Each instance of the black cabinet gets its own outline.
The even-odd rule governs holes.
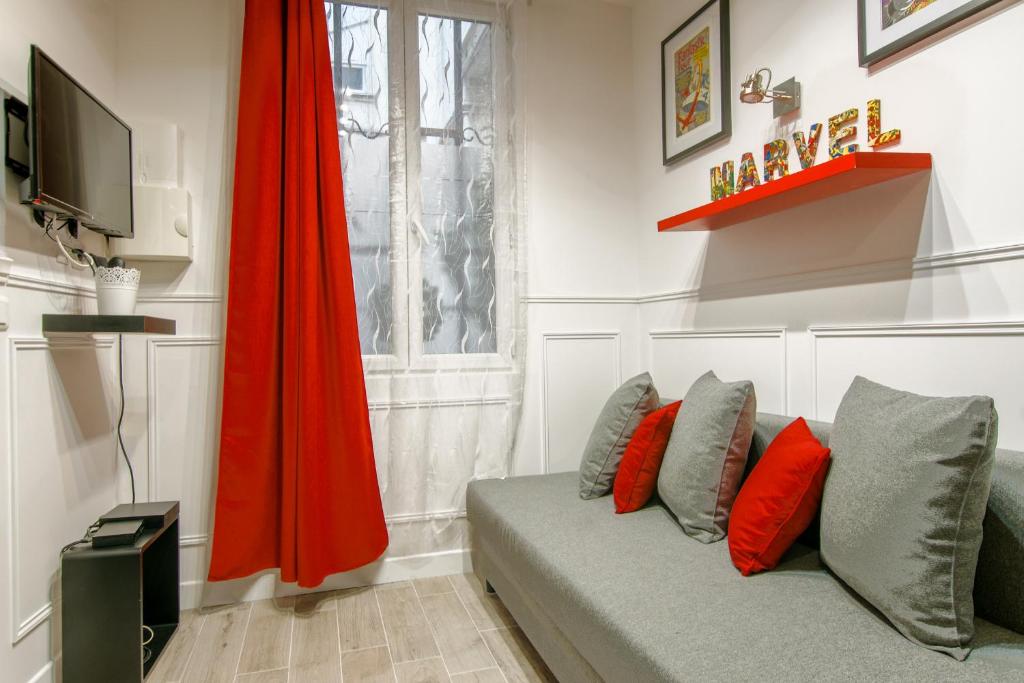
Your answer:
[[[142,518],[145,525],[134,545],[99,548],[81,546],[63,553],[61,564],[62,671],[64,683],[98,683],[142,681],[177,628],[179,621],[179,530],[177,501],[118,506],[100,520]],[[152,630],[152,638],[143,628],[143,624]]]

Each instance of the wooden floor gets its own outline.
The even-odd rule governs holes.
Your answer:
[[[484,593],[474,575],[456,575],[249,603],[184,613],[180,627],[146,682],[303,683],[372,681],[480,683],[517,683],[555,680],[498,598]]]

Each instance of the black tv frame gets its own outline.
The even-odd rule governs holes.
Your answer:
[[[61,218],[70,219],[92,230],[110,237],[123,238],[134,238],[134,194],[129,181],[129,210],[130,232],[127,234],[93,222],[93,216],[86,210],[67,203],[40,190],[40,180],[41,170],[39,166],[37,136],[37,117],[35,97],[36,82],[38,78],[39,60],[44,59],[64,77],[91,99],[110,116],[128,131],[128,161],[130,166],[133,158],[133,133],[132,128],[40,48],[34,43],[31,47],[29,69],[29,115],[28,120],[29,142],[30,174],[22,183],[22,203],[32,205],[35,211],[50,212]],[[130,179],[133,170],[129,168]]]

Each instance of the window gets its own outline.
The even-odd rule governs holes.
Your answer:
[[[361,64],[357,65],[347,65],[341,64],[339,73],[341,89],[349,94],[362,95],[368,95],[365,84],[366,78],[366,66]]]
[[[327,10],[337,97],[347,217],[362,350],[371,370],[501,363],[502,336],[513,301],[502,260],[507,252],[508,220],[496,210],[497,194],[503,190],[499,133],[503,125],[496,106],[494,3],[459,2],[460,15],[404,0],[394,0],[380,7],[328,1]]]

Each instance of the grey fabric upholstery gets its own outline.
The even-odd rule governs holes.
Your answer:
[[[975,581],[974,596],[976,612],[997,624],[1024,633],[1024,454],[997,449],[987,510],[983,526],[983,538]]]
[[[628,380],[615,390],[606,402],[592,430],[581,460],[579,482],[579,497],[586,499],[600,497],[610,492],[625,450],[633,434],[643,418],[657,409],[659,405],[659,397],[649,373],[643,373]]]
[[[590,667],[564,680],[592,680],[590,669],[606,681],[763,680],[912,680],[947,681],[1024,679],[1024,637],[978,619],[973,652],[964,663],[910,642],[826,570],[813,550],[797,544],[776,570],[745,579],[731,564],[726,543],[703,545],[684,535],[668,510],[655,502],[631,514],[615,515],[611,498],[583,501],[576,494],[576,473],[471,482],[467,494],[467,509],[472,528],[476,569],[495,586],[500,597],[518,606],[525,599],[564,640],[544,645],[561,669],[575,670],[571,663],[578,654]],[[537,645],[548,636],[532,626],[534,617],[523,627]]]
[[[662,501],[676,516],[686,534],[704,543],[712,543],[723,539],[727,532],[728,518],[742,479],[753,431],[756,402],[753,384],[748,381],[722,382],[711,371],[694,381],[683,400],[675,421],[658,477],[657,489]]]
[[[994,457],[997,423],[993,400],[987,397],[926,397],[890,388],[857,376],[849,388],[838,409],[830,440],[833,462],[825,485],[821,508],[821,556],[825,564],[860,595],[880,610],[908,638],[961,659],[967,655],[974,630],[973,587]]]

